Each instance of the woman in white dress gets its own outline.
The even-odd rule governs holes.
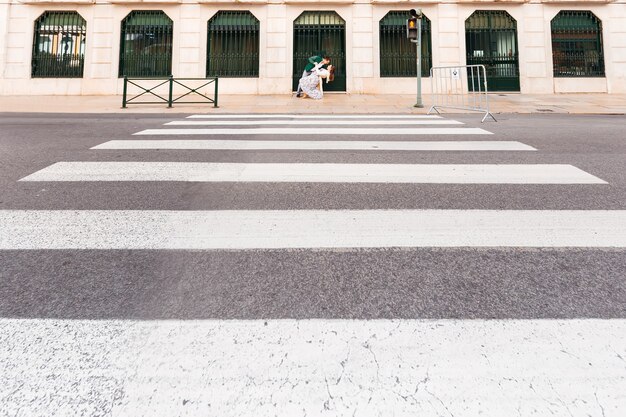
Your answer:
[[[317,89],[321,78],[326,80],[327,83],[334,80],[334,67],[330,64],[327,69],[321,68],[314,68],[310,75],[301,78],[299,81],[302,92],[307,96],[314,99],[321,99],[323,96],[323,92],[321,89]]]

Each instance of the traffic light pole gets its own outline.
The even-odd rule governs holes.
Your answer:
[[[421,75],[421,18],[417,18],[417,40],[410,40],[416,44],[417,74],[417,93],[416,102],[413,107],[420,108],[424,107],[422,100]]]

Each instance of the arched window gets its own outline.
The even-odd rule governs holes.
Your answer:
[[[380,77],[415,77],[417,65],[416,62],[416,44],[407,39],[406,28],[406,21],[410,16],[408,11],[391,11],[379,22],[380,56]],[[421,58],[422,76],[429,76],[430,69],[432,65],[431,28],[430,20],[426,16],[422,16],[422,21],[421,34],[422,38],[421,51]]]
[[[31,77],[70,78],[83,78],[86,26],[86,21],[75,11],[46,11],[35,21],[33,49],[31,65]]]
[[[140,77],[161,77],[171,75],[172,57],[173,21],[162,11],[133,11],[122,21],[121,34],[119,76]]]
[[[602,39],[602,27],[601,22],[591,11],[561,11],[551,22],[551,27],[553,62],[554,77],[601,77],[605,75]]]
[[[220,11],[208,21],[208,34],[206,76],[233,77],[258,77],[259,73],[259,20],[248,11]]]

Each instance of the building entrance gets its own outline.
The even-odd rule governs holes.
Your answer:
[[[324,85],[324,91],[346,91],[345,52],[345,22],[335,11],[305,11],[294,22],[292,90],[295,91],[310,56],[318,55],[322,56],[326,55],[330,57],[332,65],[335,66],[335,77],[333,82]]]
[[[486,70],[489,91],[520,91],[519,68],[516,22],[506,11],[492,11],[480,10],[475,12],[465,21],[466,37],[466,59],[467,65],[483,64]],[[472,84],[469,80],[469,88],[472,89]],[[479,80],[474,80],[475,84]]]

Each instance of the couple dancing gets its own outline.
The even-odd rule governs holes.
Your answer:
[[[334,80],[334,67],[330,63],[330,57],[313,56],[308,59],[308,63],[305,67],[297,88],[296,97],[302,97],[303,94],[314,99],[321,99],[323,96],[323,90],[317,88],[322,78],[326,78],[327,83]]]

